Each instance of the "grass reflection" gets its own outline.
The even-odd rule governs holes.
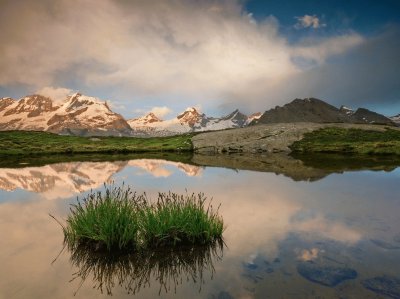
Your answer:
[[[83,245],[69,249],[71,255],[70,260],[72,265],[78,269],[73,275],[72,281],[80,278],[80,284],[75,294],[77,293],[85,281],[92,278],[93,288],[97,289],[102,293],[112,294],[114,288],[119,287],[124,288],[128,294],[136,294],[141,290],[154,284],[158,285],[159,293],[176,292],[177,287],[185,282],[192,282],[199,285],[199,293],[205,281],[206,274],[210,274],[212,280],[215,270],[212,262],[222,260],[224,244],[222,240],[217,241],[203,246],[190,246],[174,248],[165,248],[158,250],[151,250],[139,251],[132,253],[116,253],[105,251],[98,251],[94,252],[92,247]]]

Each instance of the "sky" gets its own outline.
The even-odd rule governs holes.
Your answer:
[[[171,118],[192,105],[211,117],[225,115],[237,108],[247,114],[266,110],[289,102],[296,98],[316,97],[336,106],[345,105],[352,108],[364,107],[391,116],[400,113],[400,0],[362,1],[311,1],[203,0],[47,0],[35,1],[23,0],[0,0],[0,97],[10,96],[17,99],[29,94],[40,93],[59,100],[76,91],[106,100],[114,110],[127,118],[137,117],[151,111],[165,119]]]

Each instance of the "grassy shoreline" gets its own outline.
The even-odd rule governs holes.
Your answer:
[[[293,153],[342,153],[349,154],[372,155],[400,155],[400,130],[387,129],[383,131],[364,130],[351,128],[349,129],[334,127],[328,127],[305,134],[303,138],[299,141],[294,142],[290,147]]]
[[[163,137],[140,138],[134,137],[90,137],[64,136],[46,132],[30,131],[1,131],[0,136],[0,157],[7,156],[7,159],[20,158],[44,157],[50,160],[56,156],[64,156],[68,162],[74,155],[96,155],[105,154],[110,155],[145,154],[150,153],[154,154],[171,153],[194,153],[192,140],[194,133]],[[380,155],[400,155],[400,130],[390,129],[388,128],[384,131],[353,128],[342,128],[333,126],[315,130],[304,135],[303,139],[294,142],[289,147],[293,153],[334,153]],[[211,137],[214,132],[207,132]],[[282,142],[277,138],[276,143]]]
[[[131,137],[86,137],[58,135],[53,133],[33,131],[2,131],[0,134],[0,156],[10,155],[19,156],[37,155],[72,154],[104,153],[113,154],[163,152],[188,152],[192,151],[192,145],[191,138],[194,134],[187,134],[164,137],[141,138]]]

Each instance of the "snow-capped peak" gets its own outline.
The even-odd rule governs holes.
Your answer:
[[[149,113],[142,118],[144,120],[148,122],[148,123],[157,122],[163,121],[161,119],[156,116],[153,112],[151,112]]]
[[[131,130],[129,126],[121,116],[111,111],[106,103],[97,98],[85,96],[79,93],[76,93],[66,98],[62,103],[56,103],[51,98],[40,95],[35,95],[27,96],[17,101],[10,99],[0,100],[0,130],[40,130],[68,134],[111,135],[130,134]]]
[[[189,107],[191,108],[188,108],[182,113],[177,116],[177,118],[181,124],[187,124],[190,126],[192,126],[201,121],[202,118],[206,116],[204,114],[200,114],[194,107]]]
[[[137,118],[129,120],[128,121],[129,125],[132,127],[143,126],[154,123],[162,122],[162,120],[157,117],[153,112],[150,112],[144,116]]]
[[[199,112],[195,109],[197,108],[191,107],[187,107],[189,108],[185,108],[187,109],[183,112],[188,112],[197,113]]]

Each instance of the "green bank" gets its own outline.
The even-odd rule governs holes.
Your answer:
[[[9,160],[14,158],[18,160],[24,157],[46,157],[51,160],[55,156],[65,157],[66,161],[70,160],[72,156],[87,155],[109,155],[146,154],[158,155],[168,153],[177,154],[194,152],[192,138],[197,133],[190,133],[179,135],[164,137],[138,138],[134,137],[84,137],[59,135],[45,132],[27,131],[5,131],[0,133],[0,156],[7,156]],[[296,141],[290,145],[290,150],[294,153],[325,153],[383,155],[400,155],[400,130],[388,128],[384,130],[334,127],[325,127],[305,134],[301,140]],[[213,135],[219,132],[205,132],[205,136],[209,136],[213,140]],[[273,142],[279,143],[283,141],[279,134]],[[234,135],[235,129],[226,132]],[[244,140],[237,139],[238,144]]]
[[[348,129],[333,127],[321,129],[305,134],[303,138],[299,141],[294,142],[290,147],[293,153],[342,153],[368,155],[400,155],[400,130],[396,130],[388,128],[384,131],[353,129],[354,128]]]
[[[40,155],[63,154],[111,153],[130,153],[173,152],[183,152],[192,151],[192,144],[191,140],[192,134],[186,134],[164,137],[141,138],[129,137],[84,137],[59,135],[47,132],[27,131],[5,131],[0,133],[0,155]]]

